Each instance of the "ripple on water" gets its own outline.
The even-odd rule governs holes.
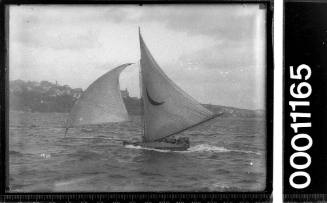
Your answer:
[[[177,152],[166,150],[147,149],[138,147],[127,148],[112,139],[140,139],[142,131],[140,118],[122,124],[104,125],[91,128],[87,127],[83,130],[72,128],[65,138],[63,129],[58,127],[65,121],[67,114],[24,113],[9,116],[15,121],[10,126],[10,166],[11,170],[10,181],[12,188],[27,192],[45,189],[51,191],[93,191],[97,190],[118,191],[236,191],[258,188],[265,184],[265,157],[263,152],[255,149],[265,149],[265,135],[254,136],[263,130],[254,129],[257,119],[225,118],[218,119],[204,127],[194,129],[181,135],[190,137],[191,146],[187,151]]]

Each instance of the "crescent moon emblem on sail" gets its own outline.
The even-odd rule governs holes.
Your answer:
[[[162,101],[164,102],[161,102],[155,101],[155,100],[151,98],[149,94],[147,88],[146,91],[147,97],[149,101],[152,105],[156,105],[156,106],[161,105],[166,102]]]

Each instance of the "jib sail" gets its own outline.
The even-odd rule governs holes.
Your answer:
[[[66,130],[70,127],[83,125],[96,124],[115,122],[127,121],[129,117],[124,103],[121,95],[119,82],[119,78],[121,71],[132,64],[128,63],[115,68],[106,73],[99,78],[90,85],[82,95],[76,102],[72,108],[66,124]]]

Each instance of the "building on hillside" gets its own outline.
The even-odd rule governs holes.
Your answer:
[[[123,98],[129,98],[129,93],[127,89],[127,87],[125,90],[121,90],[121,94]]]
[[[73,97],[76,99],[77,99],[81,96],[83,92],[82,88],[76,88],[72,90]]]

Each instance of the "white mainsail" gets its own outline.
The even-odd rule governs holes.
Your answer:
[[[215,117],[213,113],[204,107],[181,89],[171,80],[167,76],[155,61],[144,42],[140,32],[139,34],[141,57],[140,63],[141,69],[141,78],[142,82],[141,87],[141,93],[143,101],[144,118],[144,142],[154,141],[177,133]]]
[[[96,124],[127,121],[129,117],[120,92],[119,78],[121,71],[132,63],[128,63],[117,67],[111,70],[100,77],[89,86],[82,95],[76,102],[72,108],[66,124],[66,130],[70,127],[83,125]]]

